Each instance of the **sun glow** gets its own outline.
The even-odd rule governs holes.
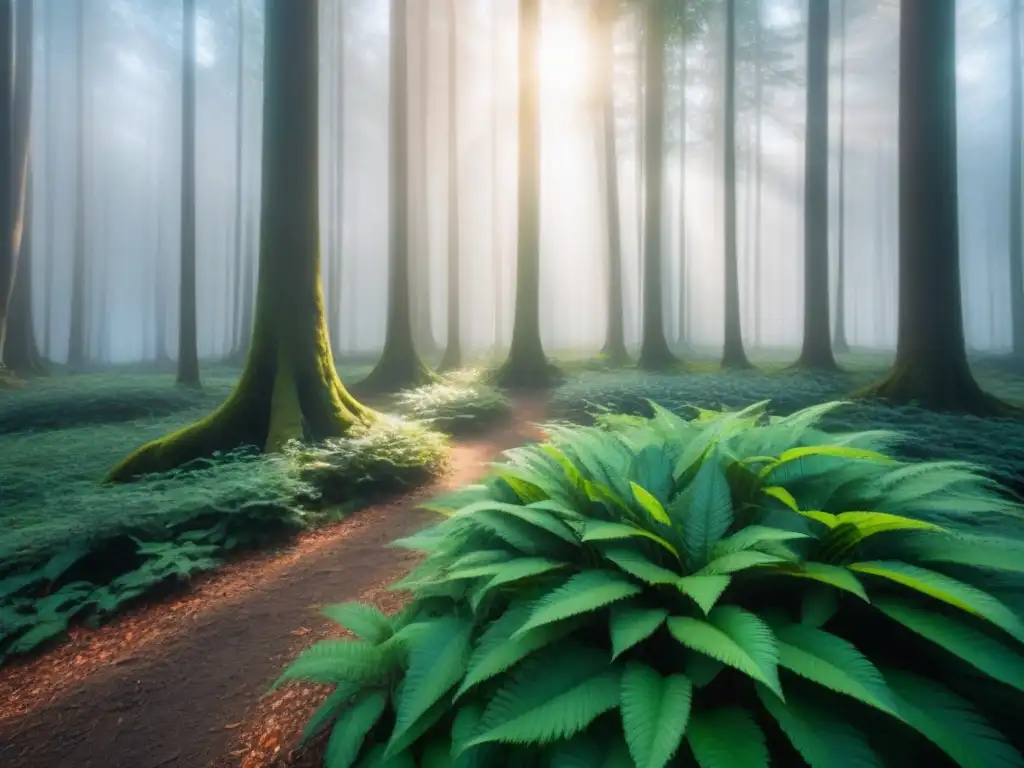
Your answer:
[[[544,98],[554,104],[579,103],[586,100],[593,85],[593,52],[581,14],[562,3],[549,1],[545,5],[539,59],[541,81]]]

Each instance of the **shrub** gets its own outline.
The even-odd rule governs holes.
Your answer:
[[[422,421],[447,434],[462,435],[483,430],[508,417],[512,409],[510,402],[500,391],[481,382],[479,371],[467,370],[449,374],[437,382],[400,393],[395,400],[399,411],[412,418]]]
[[[295,659],[275,685],[302,678],[336,687],[307,726],[307,737],[333,723],[326,749],[326,765],[472,766],[696,766],[707,768],[809,765],[813,768],[863,768],[886,765],[1022,766],[1024,761],[1007,737],[1024,701],[1024,620],[1000,598],[1020,589],[1024,546],[974,532],[976,514],[1021,515],[972,466],[950,462],[906,464],[885,457],[894,435],[883,432],[826,434],[813,426],[835,403],[768,420],[760,404],[732,414],[701,412],[690,422],[654,406],[654,418],[607,416],[598,427],[551,426],[549,442],[516,449],[487,481],[434,503],[448,519],[397,544],[428,555],[398,586],[411,590],[413,601],[394,619],[354,602],[325,611],[359,639],[321,641]]]

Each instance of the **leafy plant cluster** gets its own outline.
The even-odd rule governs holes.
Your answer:
[[[802,372],[767,376],[754,372],[735,371],[679,375],[641,374],[635,372],[581,376],[561,388],[553,397],[552,414],[574,421],[590,421],[593,413],[610,412],[650,415],[647,397],[674,412],[685,416],[691,404],[704,408],[741,408],[753,401],[770,399],[774,413],[787,414],[817,403],[836,399],[870,381],[874,371],[865,371],[854,375]],[[933,460],[962,459],[983,466],[986,473],[1019,494],[1024,495],[1024,423],[1018,420],[939,413],[912,406],[896,407],[869,401],[859,401],[825,417],[824,427],[844,431],[884,427],[906,435],[893,449],[899,458]],[[1008,388],[1005,379],[988,375],[986,370],[978,369],[985,386],[1014,401],[1024,399],[1024,392]]]
[[[469,369],[444,376],[440,381],[399,393],[395,402],[397,410],[407,416],[425,423],[442,432],[452,435],[462,435],[480,432],[509,417],[512,409],[511,402],[498,390],[482,382],[480,372]]]
[[[436,502],[446,520],[396,544],[426,553],[426,560],[396,586],[412,591],[412,602],[393,619],[357,602],[324,611],[358,639],[321,641],[299,656],[274,685],[302,679],[335,686],[306,728],[307,737],[327,727],[326,766],[562,766],[746,768],[807,765],[817,768],[864,768],[897,765],[1022,766],[1019,726],[1024,709],[1024,624],[1020,611],[1023,544],[976,534],[970,523],[975,514],[1021,515],[974,466],[959,462],[902,463],[885,456],[896,436],[884,431],[827,433],[816,425],[836,404],[821,405],[783,418],[765,416],[763,403],[730,414],[701,411],[689,422],[653,404],[654,417],[607,416],[598,427],[550,426],[550,442],[516,449],[488,480]]]
[[[34,538],[40,532],[39,525],[8,533],[0,547],[9,557],[0,558],[0,660],[28,653],[64,634],[73,621],[84,620],[94,625],[109,619],[139,597],[189,579],[193,574],[216,567],[233,551],[269,545],[310,526],[343,516],[383,491],[423,482],[443,469],[447,445],[445,437],[415,423],[386,418],[374,426],[318,446],[293,445],[280,455],[264,455],[252,448],[245,448],[125,485],[105,486],[93,484],[78,499],[84,516],[73,521],[62,517],[58,528],[49,531],[49,546],[41,550]]]

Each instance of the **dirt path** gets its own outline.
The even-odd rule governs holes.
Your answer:
[[[20,687],[20,693],[41,703],[0,722],[0,767],[15,768],[203,768],[232,749],[233,725],[243,722],[289,657],[298,635],[309,632],[317,606],[351,599],[389,580],[413,561],[411,554],[383,547],[390,541],[417,529],[431,518],[415,505],[434,492],[474,482],[501,451],[537,438],[533,424],[544,419],[544,404],[538,400],[517,401],[513,422],[475,441],[455,445],[451,473],[441,483],[395,502],[366,509],[319,537],[297,557],[286,556],[283,567],[264,557],[267,567],[245,574],[247,588],[207,602],[187,617],[187,628],[130,648],[67,690],[47,691],[29,681]],[[133,618],[136,625],[165,620],[174,606],[165,604]],[[19,696],[19,689],[7,685],[2,695]],[[216,588],[216,573],[209,582]]]

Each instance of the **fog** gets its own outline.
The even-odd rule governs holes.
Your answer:
[[[182,9],[180,0],[78,0],[84,4],[84,124],[77,113],[77,17],[71,2],[36,3],[32,124],[34,323],[45,356],[62,362],[68,355],[79,132],[85,132],[87,357],[96,363],[122,363],[176,356],[181,198]],[[342,355],[373,353],[383,344],[387,295],[389,3],[379,0],[321,0],[320,215],[324,278],[333,344]],[[807,0],[761,0],[761,52],[756,55],[754,1],[740,2],[736,135],[741,299],[744,340],[750,348],[797,347],[802,333],[804,111]],[[253,279],[259,240],[263,20],[260,0],[197,0],[197,291],[200,358],[228,356],[240,341],[239,298]],[[830,89],[832,258],[838,254],[840,124],[844,125],[845,335],[852,346],[892,349],[896,339],[898,3],[893,0],[848,1],[844,36],[838,2],[833,2]],[[595,50],[587,0],[544,0],[542,55],[541,323],[549,352],[596,352],[605,341],[608,266],[600,164],[602,135],[595,89]],[[478,356],[507,345],[512,327],[516,241],[517,4],[506,0],[457,0],[458,173],[463,346]],[[716,0],[706,28],[670,46],[667,59],[663,293],[668,339],[711,350],[722,343],[724,278],[722,154],[724,15]],[[1009,243],[1010,47],[1009,0],[961,0],[958,31],[961,251],[968,346],[996,351],[1010,346]],[[410,218],[414,318],[422,343],[444,346],[447,242],[448,4],[445,0],[414,0],[409,16]],[[636,11],[624,10],[616,27],[616,115],[627,345],[639,344],[641,207],[638,141],[640,115]],[[685,184],[680,185],[680,143],[685,143]],[[685,136],[681,128],[681,96],[685,98]]]

